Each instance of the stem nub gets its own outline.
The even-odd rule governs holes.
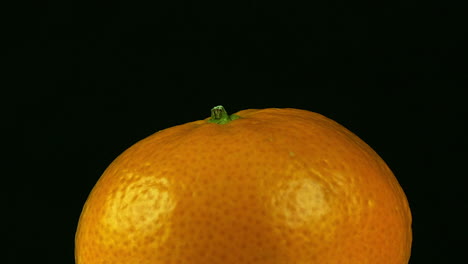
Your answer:
[[[239,116],[235,115],[228,115],[227,111],[225,109],[222,105],[218,105],[220,106],[216,106],[211,109],[211,118],[207,121],[209,122],[219,124],[225,124],[230,122],[231,121],[239,118]]]

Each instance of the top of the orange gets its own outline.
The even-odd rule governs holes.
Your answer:
[[[106,169],[89,196],[80,218],[76,236],[76,264],[248,264],[326,264],[331,263],[358,264],[407,264],[409,259],[412,239],[410,210],[405,195],[393,174],[382,159],[364,142],[341,125],[321,115],[304,110],[282,109],[243,110],[230,117],[219,107],[214,109],[212,118],[188,123],[160,131],[137,143],[124,152]]]

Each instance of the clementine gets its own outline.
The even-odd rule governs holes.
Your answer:
[[[84,206],[77,229],[75,255],[77,264],[167,264],[171,263],[212,264],[248,263],[257,264],[330,264],[335,263],[358,264],[405,264],[409,262],[412,238],[411,215],[406,196],[388,166],[367,144],[341,125],[317,113],[295,109],[243,110],[229,117],[221,106],[212,109],[212,117],[162,130],[137,143],[121,154],[105,171],[91,192]]]

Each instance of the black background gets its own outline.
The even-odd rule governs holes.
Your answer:
[[[11,93],[2,98],[7,131],[13,130],[12,140],[4,140],[15,144],[8,156],[13,158],[14,172],[5,177],[2,193],[7,208],[2,236],[7,239],[9,250],[1,257],[8,263],[73,263],[74,234],[81,209],[90,190],[108,164],[119,154],[134,143],[160,129],[207,117],[211,107],[222,103],[230,113],[249,108],[288,107],[305,109],[324,114],[349,128],[375,149],[391,167],[408,196],[414,219],[414,239],[411,263],[458,263],[466,246],[466,185],[467,113],[463,91],[463,36],[467,34],[462,22],[463,13],[460,7],[427,2],[397,1],[364,4],[353,1],[321,1],[307,4],[262,2],[238,3],[192,3],[176,1],[155,4],[116,2],[86,4],[82,2],[52,1],[31,7],[19,7],[8,28],[8,63]]]

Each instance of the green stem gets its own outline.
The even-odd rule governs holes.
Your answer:
[[[220,106],[216,106],[211,109],[211,118],[207,121],[209,122],[219,124],[225,124],[230,122],[231,121],[239,118],[239,116],[235,115],[229,115],[223,106],[219,105]]]

